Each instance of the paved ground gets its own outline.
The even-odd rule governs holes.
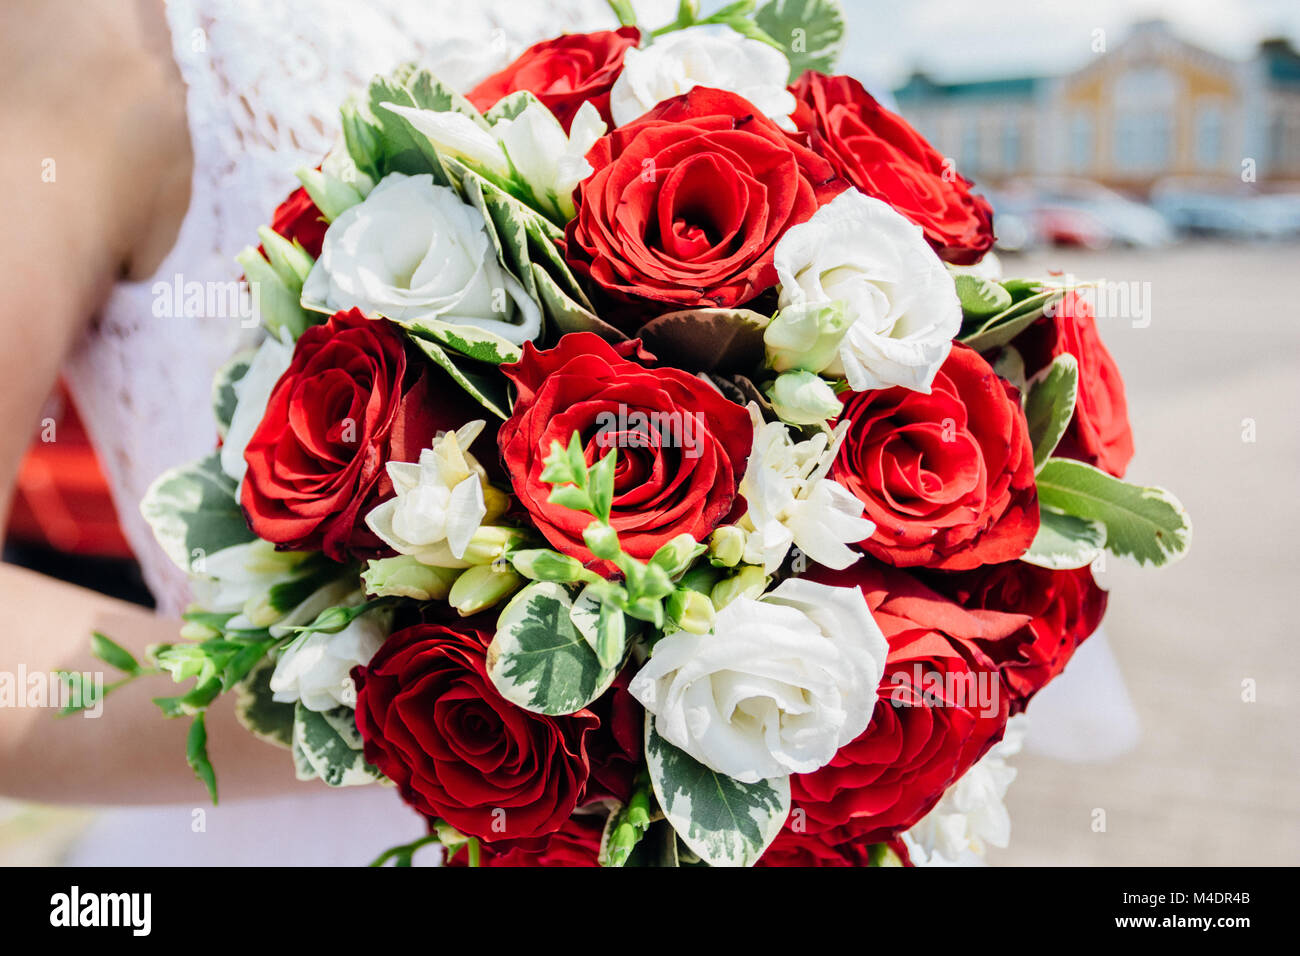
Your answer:
[[[1170,486],[1189,509],[1195,526],[1191,554],[1169,569],[1141,569],[1112,560],[1099,580],[1112,591],[1106,630],[1142,727],[1134,750],[1108,762],[1078,765],[1025,753],[1008,800],[1015,830],[1010,848],[989,854],[994,864],[1300,864],[1300,667],[1297,662],[1300,524],[1300,312],[1296,292],[1300,246],[1189,244],[1162,251],[1052,251],[1004,260],[1007,274],[1037,274],[1051,267],[1085,276],[1150,284],[1150,325],[1119,317],[1101,321],[1102,333],[1125,376],[1138,450],[1127,478]],[[1105,810],[1105,833],[1092,829],[1096,809]],[[1246,681],[1254,681],[1254,702],[1242,700]]]

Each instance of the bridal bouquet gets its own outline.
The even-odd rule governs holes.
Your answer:
[[[378,78],[342,108],[340,141],[239,258],[266,335],[219,372],[213,392],[220,447],[204,460],[161,476],[142,505],[164,549],[192,576],[195,600],[179,643],[151,648],[145,663],[98,635],[99,654],[131,675],[162,670],[191,687],[158,703],[167,715],[191,717],[188,760],[216,799],[203,713],[229,691],[249,731],[288,750],[298,776],[340,786],[385,782],[428,821],[428,837],[381,857],[405,864],[424,842],[469,865],[903,865],[1006,842],[1002,803],[1022,710],[1098,625],[1107,602],[1089,567],[1104,551],[1158,566],[1185,552],[1191,526],[1170,493],[1121,481],[1133,450],[1122,383],[1082,288],[1055,278],[1001,278],[994,263],[992,210],[941,154],[851,77],[832,74],[844,20],[833,0],[741,1],[705,18],[687,1],[671,25],[641,30],[626,3],[613,3],[622,28],[545,40],[470,89],[415,65]]]

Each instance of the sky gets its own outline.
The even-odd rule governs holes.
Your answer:
[[[916,66],[946,81],[1017,75],[1066,73],[1082,65],[1093,55],[1091,47],[1095,30],[1104,30],[1107,46],[1119,42],[1134,21],[1158,17],[1169,20],[1178,36],[1225,56],[1247,58],[1262,37],[1282,34],[1300,47],[1300,0],[842,0],[848,17],[848,47],[839,64],[840,70],[892,86],[902,81]]]

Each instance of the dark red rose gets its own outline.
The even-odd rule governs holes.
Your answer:
[[[640,43],[640,33],[635,27],[624,27],[616,31],[569,34],[534,44],[503,70],[486,79],[467,94],[469,101],[478,109],[485,112],[501,99],[514,92],[523,91],[531,92],[554,113],[567,132],[574,116],[584,102],[592,102],[608,125],[613,126],[609,111],[610,90],[622,68],[625,52]]]
[[[638,349],[636,341],[615,348],[592,333],[566,334],[555,348],[542,351],[525,342],[521,361],[501,367],[518,391],[512,417],[499,431],[500,450],[517,497],[539,530],[556,549],[587,562],[594,559],[581,537],[592,517],[548,501],[552,487],[540,478],[553,441],[566,447],[575,431],[582,437],[588,464],[616,449],[615,493],[611,521],[626,552],[644,560],[670,539],[686,532],[701,541],[731,510],[750,450],[753,430],[746,410],[723,397],[714,387],[699,378],[673,368],[650,369],[624,356]]]
[[[965,569],[1017,559],[1031,544],[1040,525],[1032,450],[1017,389],[1001,380],[975,351],[955,344],[927,394],[900,387],[843,394],[842,418],[851,424],[833,465],[832,476],[865,503],[865,516],[877,524],[875,533],[860,545],[871,554],[896,566]]]
[[[645,716],[641,705],[626,691],[631,675],[626,671],[616,678],[610,689],[587,707],[600,721],[599,728],[587,737],[590,774],[583,803],[610,798],[624,804],[629,799],[641,760]]]
[[[968,609],[984,609],[1027,615],[1030,621],[1003,641],[1005,648],[987,648],[1000,663],[1003,683],[1010,697],[1010,714],[1021,713],[1032,696],[1062,671],[1078,646],[1097,629],[1106,610],[1107,593],[1097,585],[1089,569],[1051,570],[1016,561],[953,574],[931,574],[925,581]]]
[[[605,820],[604,813],[578,813],[569,819],[556,831],[548,836],[527,840],[511,841],[483,846],[480,857],[480,867],[599,867],[598,858]],[[450,861],[451,866],[468,866],[468,852],[462,848]]]
[[[891,648],[872,720],[863,734],[840,750],[829,764],[810,774],[791,777],[794,812],[802,810],[805,829],[836,845],[850,841],[883,842],[911,827],[935,805],[946,789],[1001,738],[1008,718],[1008,697],[1002,690],[997,667],[979,648],[999,641],[1025,624],[1025,616],[986,611],[970,612],[934,592],[908,574],[865,559],[840,572],[815,566],[806,577],[834,586],[858,586]]]
[[[1034,375],[1061,354],[1074,355],[1079,367],[1079,385],[1074,416],[1054,455],[1083,461],[1121,478],[1135,452],[1123,382],[1115,361],[1101,340],[1090,303],[1071,292],[1063,298],[1051,315],[1040,319],[1012,342],[1025,359],[1027,375]]]
[[[645,311],[738,306],[775,285],[774,245],[789,227],[804,221],[845,186],[829,162],[780,129],[749,102],[734,93],[700,87],[661,103],[641,118],[602,137],[586,156],[595,171],[574,192],[577,214],[566,230],[566,255],[571,266],[604,294]]]
[[[304,188],[299,187],[286,198],[274,212],[270,226],[273,231],[288,240],[298,242],[308,254],[315,258],[319,257],[325,233],[329,225]]]
[[[788,827],[782,830],[756,863],[756,867],[864,867],[869,865],[869,846],[861,841],[847,843],[840,847],[832,846],[820,834],[800,833],[794,831]]]
[[[393,633],[366,667],[352,671],[357,687],[356,723],[364,741],[364,756],[396,784],[403,798],[421,814],[442,819],[462,833],[489,841],[543,836],[561,828],[581,801],[589,774],[586,739],[599,721],[588,709],[566,717],[548,717],[526,711],[502,698],[486,674],[485,653],[493,635],[462,624],[457,628],[424,622]]]
[[[812,133],[814,145],[835,164],[837,171],[864,194],[881,199],[922,228],[928,241],[943,260],[964,265],[975,263],[993,246],[992,208],[983,197],[971,192],[972,184],[901,117],[883,108],[856,79],[807,71],[791,89],[800,103],[793,117],[799,128]]]
[[[261,538],[288,550],[322,550],[334,561],[381,551],[383,543],[364,525],[364,515],[392,489],[383,465],[389,460],[414,461],[439,431],[457,427],[479,414],[454,384],[423,364],[408,368],[403,331],[385,319],[369,319],[354,308],[306,330],[298,340],[290,366],[275,385],[262,420],[245,450],[248,470],[242,488],[241,503],[251,529]]]

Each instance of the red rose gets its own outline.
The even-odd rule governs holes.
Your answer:
[[[864,559],[842,572],[814,566],[808,578],[830,585],[859,587],[891,648],[872,720],[863,734],[840,750],[829,764],[812,773],[791,777],[794,811],[803,810],[806,832],[824,835],[832,845],[849,841],[882,842],[911,827],[935,805],[947,788],[1001,738],[1008,716],[1008,697],[1002,690],[997,667],[979,648],[999,641],[1025,624],[1023,615],[968,611],[925,587],[909,574]]]
[[[392,634],[367,666],[352,671],[357,687],[356,723],[364,741],[364,756],[396,784],[404,799],[420,813],[443,820],[465,834],[489,840],[537,837],[559,830],[579,804],[589,775],[585,739],[599,721],[589,710],[554,718],[526,711],[502,698],[486,674],[485,653],[493,635],[460,623],[459,629],[435,624],[419,624]]]
[[[288,240],[298,242],[308,254],[315,258],[319,258],[325,233],[329,225],[304,188],[299,187],[286,198],[274,212],[270,226],[273,231]]]
[[[1025,360],[1027,374],[1033,375],[1061,354],[1073,354],[1079,365],[1079,383],[1074,416],[1055,452],[1056,456],[1074,458],[1093,465],[1117,477],[1122,477],[1134,453],[1134,447],[1122,377],[1114,360],[1099,336],[1091,304],[1072,292],[1063,298],[1051,315],[1039,320],[1013,341]]]
[[[878,525],[872,536],[860,544],[869,553],[893,565],[961,569],[1018,559],[1034,541],[1039,519],[1032,450],[1017,390],[1001,380],[975,351],[955,344],[927,394],[899,387],[844,394],[842,418],[851,424],[833,465],[832,476],[865,503],[865,515]]]
[[[599,867],[599,853],[606,817],[600,813],[579,813],[568,819],[558,830],[546,837],[482,846],[480,865],[484,867]],[[468,866],[468,852],[462,848],[450,862],[451,866]]]
[[[576,217],[566,228],[566,254],[572,267],[610,297],[663,311],[700,307],[734,307],[776,285],[773,246],[790,226],[803,222],[844,187],[830,163],[781,130],[750,103],[734,93],[699,87],[661,103],[641,118],[602,137],[586,155],[595,172],[575,190]]]
[[[616,678],[610,689],[587,707],[600,721],[599,729],[588,736],[587,742],[590,773],[583,803],[610,798],[624,804],[629,799],[641,761],[645,716],[641,705],[626,691],[631,676],[625,671]]]
[[[1077,647],[1098,628],[1107,605],[1107,593],[1097,585],[1089,569],[1051,570],[1016,561],[955,574],[937,574],[927,577],[927,582],[968,609],[986,609],[1026,615],[1032,620],[1006,639],[1007,650],[990,651],[1000,659],[1003,682],[1011,699],[1010,714],[1022,712],[1032,696],[1062,671]]]
[[[882,107],[856,79],[807,71],[791,89],[800,103],[792,117],[800,129],[814,133],[814,145],[835,164],[837,171],[863,193],[883,200],[920,227],[933,248],[946,261],[965,265],[977,262],[994,243],[991,206],[983,197],[971,192],[971,183],[952,169],[951,164],[902,118]]]
[[[610,90],[622,68],[625,52],[640,43],[640,33],[635,27],[624,27],[616,31],[604,31],[585,34],[568,34],[532,45],[506,68],[483,81],[466,95],[477,109],[485,112],[501,99],[517,91],[530,91],[554,113],[567,132],[574,116],[584,102],[592,102],[608,125],[612,125],[609,110]]]
[[[755,865],[759,867],[870,867],[872,848],[866,841],[854,840],[837,846],[827,843],[823,836],[801,832],[794,832],[788,820],[786,828],[782,830]],[[913,866],[906,846],[900,838],[887,843],[889,850],[893,852],[905,868]]]
[[[723,397],[714,387],[699,378],[673,368],[650,369],[624,356],[638,348],[636,341],[615,348],[590,332],[565,335],[554,349],[542,351],[525,342],[521,361],[501,367],[518,391],[512,417],[499,431],[501,454],[519,500],[541,532],[556,549],[585,561],[594,559],[581,537],[592,517],[547,501],[552,488],[540,476],[553,441],[566,447],[575,431],[581,436],[589,464],[616,448],[615,492],[611,521],[626,552],[645,560],[670,539],[686,532],[700,541],[730,512],[751,446],[753,429],[746,410]]]
[[[288,550],[322,550],[335,561],[379,551],[383,545],[364,524],[364,514],[392,489],[383,466],[390,460],[414,461],[440,430],[456,427],[475,415],[452,382],[440,380],[437,388],[424,366],[408,369],[403,331],[384,319],[369,319],[354,308],[306,330],[298,340],[290,366],[275,385],[262,420],[245,449],[247,471],[240,500],[251,530],[258,536]]]

